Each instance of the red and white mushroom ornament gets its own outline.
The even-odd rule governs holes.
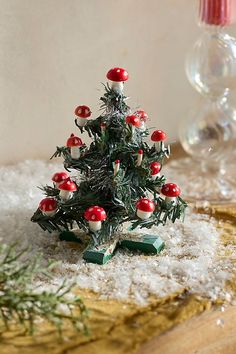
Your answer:
[[[80,156],[80,148],[83,144],[81,139],[73,134],[71,134],[67,141],[67,147],[71,148],[70,149],[71,157],[74,159],[78,159]]]
[[[137,210],[137,215],[140,219],[145,220],[149,218],[150,218],[153,213],[155,209],[155,205],[153,201],[147,198],[142,198],[137,202],[136,206]]]
[[[113,68],[108,71],[106,76],[109,81],[110,79],[111,85],[111,89],[119,93],[122,93],[123,91],[124,86],[124,82],[128,80],[129,76],[127,71],[125,69],[117,67]]]
[[[120,168],[120,160],[115,160],[114,167],[114,176],[116,176]]]
[[[143,150],[141,149],[138,150],[138,155],[136,165],[137,167],[141,166],[143,158]]]
[[[87,117],[88,119],[91,115],[91,111],[89,107],[85,105],[81,105],[77,107],[76,107],[75,111],[75,115],[77,116],[76,120],[76,124],[81,127],[85,126],[87,122]]]
[[[56,173],[52,176],[52,180],[54,184],[55,188],[58,188],[60,184],[61,183],[65,180],[69,178],[70,176],[67,172],[63,171],[62,172],[58,172]]]
[[[73,191],[74,193],[77,189],[77,187],[76,185],[69,177],[68,179],[61,183],[58,187],[58,188],[60,191],[59,195],[61,199],[65,201],[69,199],[73,196]]]
[[[151,176],[152,180],[154,180],[158,177],[160,176],[161,165],[160,162],[156,161],[155,161],[150,164]]]
[[[46,216],[51,216],[55,215],[56,212],[58,208],[56,199],[55,199],[51,197],[47,197],[47,198],[42,199],[39,204],[39,208],[42,213]]]
[[[166,203],[174,202],[174,203],[176,202],[176,198],[180,195],[181,191],[180,189],[176,184],[172,183],[166,183],[168,184],[164,184],[161,189],[161,193],[165,196],[165,199]]]
[[[133,126],[137,128],[139,128],[141,124],[141,122],[139,117],[135,115],[128,115],[125,120],[127,125]]]
[[[133,137],[136,128],[140,128],[141,124],[140,118],[138,116],[134,115],[128,115],[125,120],[126,124],[130,127],[132,134]]]
[[[161,130],[156,130],[152,133],[151,138],[151,139],[154,143],[156,151],[159,152],[161,151],[161,148],[164,141],[166,140],[167,136],[165,132]]]
[[[146,122],[148,118],[148,116],[146,112],[143,110],[141,109],[135,112],[136,117],[137,115],[140,119],[141,124],[140,126],[140,130],[144,131],[145,129],[146,131]]]
[[[87,209],[86,210],[84,214],[85,219],[89,222],[89,226],[90,230],[95,232],[100,230],[102,226],[102,220],[103,222],[106,218],[106,213],[104,209],[102,207],[98,206],[92,206]]]

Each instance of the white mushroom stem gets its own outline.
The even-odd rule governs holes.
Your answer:
[[[116,162],[115,164],[114,171],[114,176],[116,176],[120,168],[120,162]]]
[[[75,146],[70,148],[71,150],[71,157],[74,159],[78,159],[80,156],[80,148],[78,146]]]
[[[87,119],[85,118],[77,117],[76,120],[77,125],[81,127],[85,126],[87,122]]]
[[[159,152],[161,151],[161,143],[163,142],[159,141],[154,143],[156,151]]]
[[[111,81],[111,88],[115,91],[119,93],[122,93],[123,91],[124,86],[124,82],[120,81],[122,82],[119,82]]]
[[[89,221],[89,227],[91,231],[98,231],[100,230],[102,225],[101,221]]]
[[[43,212],[42,211],[43,215],[47,216],[51,216],[55,215],[55,214],[57,210],[56,208],[55,210],[49,211],[44,211]]]
[[[138,153],[138,156],[136,164],[137,167],[141,166],[143,158],[143,151],[142,153]]]
[[[151,217],[152,213],[153,212],[146,212],[139,209],[137,209],[137,215],[140,219],[145,220]]]
[[[141,121],[141,124],[139,129],[141,130],[139,131],[145,131],[146,130],[146,126],[145,121]]]
[[[60,191],[59,195],[61,199],[66,200],[70,199],[72,197],[73,193],[73,192],[65,190],[60,190]]]
[[[155,173],[157,174],[151,175],[151,179],[153,180],[156,180],[157,177],[160,177],[160,173]]]
[[[176,197],[165,197],[165,202],[168,203],[174,202],[175,205],[176,201]]]

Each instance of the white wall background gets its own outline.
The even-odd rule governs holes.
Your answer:
[[[99,106],[98,100],[102,92],[101,82],[106,82],[105,74],[112,66],[121,66],[128,70],[130,78],[126,86],[126,93],[131,96],[130,104],[134,107],[139,105],[146,110],[151,118],[150,125],[167,131],[171,142],[176,139],[178,123],[199,97],[187,82],[184,71],[184,62],[187,51],[198,36],[199,30],[196,24],[196,0],[0,0],[0,139],[0,163],[8,163],[31,158],[48,158],[55,150],[56,145],[62,146],[71,132],[77,132],[74,122],[73,108],[80,104],[90,105],[95,117]],[[231,32],[236,32],[234,27]]]

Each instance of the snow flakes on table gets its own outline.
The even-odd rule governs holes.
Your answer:
[[[38,252],[43,253],[45,261],[52,258],[63,262],[55,269],[53,284],[61,283],[64,277],[76,280],[77,284],[81,287],[87,288],[100,292],[102,298],[115,298],[125,300],[132,300],[140,304],[145,304],[150,295],[161,297],[186,287],[190,292],[209,297],[214,300],[219,297],[227,297],[224,289],[225,281],[231,277],[233,270],[229,259],[219,256],[224,254],[224,248],[220,241],[220,234],[216,227],[216,220],[205,215],[196,214],[189,210],[183,223],[179,222],[152,228],[151,232],[160,235],[165,242],[165,248],[160,255],[152,256],[147,256],[120,249],[109,263],[102,266],[87,263],[82,259],[82,255],[65,242],[60,242],[55,234],[51,235],[41,230],[38,225],[30,222],[30,217],[43,197],[42,192],[35,186],[40,186],[42,182],[50,184],[51,177],[55,172],[63,170],[61,165],[39,161],[26,161],[13,166],[0,167],[1,182],[0,187],[0,203],[1,207],[0,220],[0,236],[3,242],[19,241],[22,246],[31,245],[30,257]],[[141,230],[140,233],[150,233],[150,230]]]

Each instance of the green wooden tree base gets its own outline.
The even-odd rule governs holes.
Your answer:
[[[140,236],[130,239],[124,239],[120,241],[116,240],[109,244],[89,248],[84,252],[83,257],[86,261],[90,263],[94,263],[102,265],[108,262],[114,255],[118,247],[126,248],[132,251],[138,250],[144,253],[149,254],[158,254],[163,250],[165,245],[163,240],[159,236],[148,234]]]
[[[84,253],[83,255],[83,259],[87,261],[87,262],[94,263],[102,265],[108,262],[113,256],[116,250],[118,244],[118,240],[116,240],[106,245],[102,245],[100,246],[88,248]]]
[[[157,254],[161,252],[164,248],[164,241],[158,236],[150,234],[146,234],[142,235],[138,235],[131,238],[126,238],[122,240],[115,240],[108,244],[95,247],[91,247],[86,249],[83,255],[84,260],[90,263],[94,263],[102,265],[108,262],[114,255],[118,247],[126,248],[132,251],[140,251],[147,254]],[[82,243],[82,240],[72,231],[64,231],[59,234],[59,239],[63,241]]]
[[[157,254],[161,252],[164,248],[164,241],[158,236],[153,235],[149,234],[145,234],[145,235],[130,239],[124,239],[120,242],[120,246],[126,248],[130,250],[138,250],[148,254]]]

